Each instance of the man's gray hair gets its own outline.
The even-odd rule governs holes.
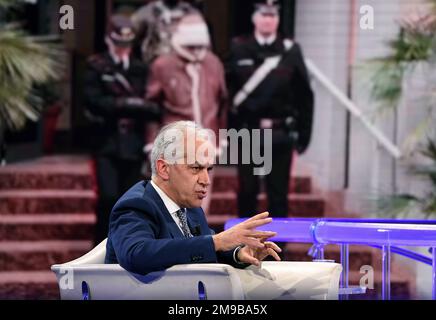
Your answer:
[[[193,130],[196,137],[201,136],[205,137],[205,138],[209,136],[209,131],[196,123],[191,121],[179,121],[167,125],[162,128],[156,138],[154,142],[153,147],[151,153],[151,165],[152,177],[155,177],[157,174],[157,169],[156,164],[159,159],[165,159],[165,155],[167,154],[169,147],[171,151],[179,148],[179,150],[184,150],[185,139],[176,139],[181,135],[185,135],[188,130]]]

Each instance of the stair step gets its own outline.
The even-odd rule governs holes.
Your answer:
[[[411,284],[412,279],[393,273],[392,272],[390,276],[391,280],[391,300],[409,300],[414,298],[414,292],[412,291]],[[367,293],[360,295],[353,295],[349,296],[351,300],[382,300],[382,276],[381,272],[374,272],[374,289],[367,289]],[[358,286],[361,279],[363,275],[357,271],[351,271],[349,275],[349,286]]]
[[[42,270],[49,270],[53,264],[60,264],[71,261],[83,255],[91,250],[93,245],[91,241],[11,241],[2,241],[0,244],[0,271],[19,271]]]
[[[92,190],[95,186],[94,180],[89,173],[82,174],[62,173],[32,172],[14,172],[8,173],[0,172],[0,190],[15,189],[47,189],[70,190]]]
[[[0,190],[13,189],[35,189],[39,190],[44,189],[67,190],[90,190],[94,189],[95,185],[93,174],[92,162],[90,158],[78,156],[56,156],[54,157],[47,157],[33,160],[29,162],[23,162],[15,164],[10,164],[0,168]]]
[[[96,198],[96,193],[91,190],[8,190],[0,191],[0,214],[40,214],[66,212],[69,213],[93,212],[95,208]]]
[[[300,195],[292,194],[288,196],[289,208],[288,217],[303,217],[307,218],[314,217],[323,217],[325,209],[325,202],[321,197],[314,195]],[[238,213],[237,198],[237,194],[233,192],[213,192],[210,208],[210,215],[226,215]],[[262,212],[267,210],[267,198],[265,193],[258,195],[258,212]]]
[[[56,277],[52,271],[16,271],[14,272],[0,272],[0,300],[57,300],[60,298],[59,294],[59,290]]]
[[[238,178],[235,172],[235,175],[221,175],[217,174],[214,176],[213,191],[219,192],[223,192],[230,191],[238,192],[239,186]],[[310,177],[292,177],[289,184],[289,192],[297,194],[310,194],[312,190],[312,185]],[[263,189],[261,183],[260,185],[261,190]]]
[[[0,215],[0,241],[29,241],[52,240],[89,240],[93,239],[93,231],[96,220],[96,215],[92,213],[84,214],[47,214],[29,215],[25,214],[9,215]]]
[[[378,263],[378,257],[375,256],[372,248],[352,246],[350,247],[349,258],[350,270],[359,270],[363,266],[368,265],[372,266]],[[285,250],[284,255],[285,260],[290,261],[311,261],[314,259],[307,254],[312,245],[310,244],[304,244],[288,243]],[[338,263],[341,261],[340,256],[340,250],[339,246],[329,245],[324,248],[324,258],[327,260],[333,260]]]

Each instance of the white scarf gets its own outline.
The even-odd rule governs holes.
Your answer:
[[[189,23],[180,23],[172,37],[171,42],[175,51],[179,56],[188,61],[185,70],[190,78],[192,83],[191,92],[191,97],[194,120],[196,123],[202,125],[202,116],[200,98],[200,84],[201,80],[200,73],[202,66],[202,62],[205,58],[207,54],[207,48],[210,44],[210,38],[206,24],[200,21],[201,22]],[[185,46],[202,46],[203,48],[194,53],[186,49]]]
[[[200,76],[201,64],[193,62],[187,64],[185,69],[188,75],[190,76],[192,84],[191,91],[191,96],[192,106],[194,118],[194,122],[200,125],[203,125],[201,108],[200,99],[200,82],[201,78]]]

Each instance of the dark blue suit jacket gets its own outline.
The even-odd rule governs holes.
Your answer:
[[[194,237],[189,239],[184,236],[166,208],[163,201],[150,183],[145,181],[135,185],[121,197],[114,207],[111,214],[105,261],[108,264],[119,264],[129,272],[144,275],[150,272],[163,270],[178,264],[203,263],[223,263],[232,265],[236,267],[245,267],[233,261],[233,251],[223,252],[215,252],[212,236],[214,232],[208,226],[202,208],[187,209],[188,224]]]

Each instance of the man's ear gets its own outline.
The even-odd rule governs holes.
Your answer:
[[[158,159],[156,163],[156,168],[158,176],[165,181],[168,181],[169,179],[169,167],[168,163],[164,160],[162,159]]]

